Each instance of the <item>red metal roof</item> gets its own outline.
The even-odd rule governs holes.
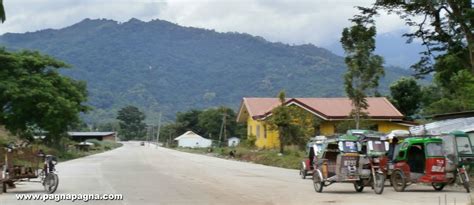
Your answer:
[[[287,98],[286,104],[289,105],[294,104],[310,111],[324,119],[345,119],[349,116],[352,109],[352,104],[350,98]],[[379,119],[388,119],[401,120],[404,116],[384,97],[369,97],[367,99],[369,106],[366,111],[370,118]],[[278,98],[243,98],[242,107],[244,105],[250,116],[256,119],[268,116],[273,108],[277,107],[280,103]],[[239,115],[240,115],[243,109],[243,107],[240,108]]]

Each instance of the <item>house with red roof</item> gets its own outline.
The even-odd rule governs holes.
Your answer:
[[[256,145],[261,148],[275,148],[279,146],[278,131],[270,128],[267,122],[271,115],[274,108],[280,105],[279,98],[262,98],[244,97],[240,106],[237,118],[237,122],[247,122],[247,134],[256,137]],[[295,106],[313,115],[320,121],[318,130],[315,130],[315,133],[328,136],[336,134],[336,128],[337,124],[349,120],[353,120],[350,115],[353,108],[350,98],[286,98],[285,106]],[[404,116],[384,97],[367,97],[369,108],[363,111],[367,114],[367,120],[371,121],[374,125],[374,129],[380,132],[387,133],[393,130],[407,130],[413,124],[403,121]]]

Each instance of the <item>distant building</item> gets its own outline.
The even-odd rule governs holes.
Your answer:
[[[85,141],[89,139],[96,139],[100,141],[115,141],[116,139],[116,133],[114,132],[68,132],[68,134],[74,141],[81,142]]]
[[[236,137],[232,137],[228,139],[228,145],[229,147],[233,147],[237,146],[240,142],[240,139]]]
[[[208,139],[205,138],[191,131],[187,131],[187,132],[178,137],[177,136],[174,140],[178,141],[178,146],[181,147],[200,148],[204,148],[211,147],[212,143],[212,140]]]
[[[335,134],[337,125],[342,122],[353,120],[350,115],[353,108],[351,99],[343,97],[341,98],[288,98],[284,104],[286,106],[293,106],[298,108],[303,111],[311,114],[321,121],[320,125],[316,128],[315,133],[321,135],[329,136]],[[242,101],[237,118],[237,122],[247,122],[248,135],[256,136],[256,146],[260,148],[274,148],[279,147],[278,131],[270,129],[266,123],[271,117],[273,109],[280,105],[279,98],[249,98],[245,97]],[[374,123],[374,130],[379,132],[388,133],[393,130],[407,130],[414,123],[403,121],[404,116],[384,97],[367,97],[368,109],[364,111],[368,116],[368,120]]]

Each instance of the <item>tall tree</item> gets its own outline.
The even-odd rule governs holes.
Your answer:
[[[379,80],[384,74],[383,63],[384,61],[382,57],[373,53],[375,49],[375,43],[376,29],[371,15],[356,15],[351,21],[354,25],[349,28],[344,28],[342,35],[341,42],[346,54],[345,61],[347,65],[348,69],[344,77],[345,90],[348,97],[352,100],[353,108],[352,114],[356,123],[356,129],[359,129],[360,120],[364,115],[364,110],[367,109],[368,105],[366,98],[369,93],[376,94]]]
[[[213,140],[224,140],[224,132],[227,137],[232,136],[236,136],[238,129],[235,112],[231,109],[226,107],[220,107],[218,108],[211,108],[203,111],[199,116],[199,123],[198,123],[202,130],[204,135],[211,135]],[[221,134],[223,138],[219,139],[219,137]],[[225,122],[224,121],[225,117]]]
[[[453,75],[451,78],[452,79],[451,83],[450,83],[453,89],[448,89],[440,86],[436,86],[437,90],[433,91],[432,89],[425,89],[424,100],[428,99],[432,102],[425,107],[424,108],[423,113],[429,115],[444,113],[455,112],[460,112],[468,110],[474,110],[474,75],[470,74],[468,70],[461,70]],[[437,96],[440,92],[441,89],[441,97]]]
[[[177,133],[182,134],[190,130],[197,133],[202,133],[202,129],[199,125],[199,115],[204,111],[193,109],[190,110],[185,112],[179,112],[177,113],[175,122],[176,124],[175,128]]]
[[[280,101],[280,105],[272,110],[272,115],[270,120],[270,124],[276,127],[277,131],[278,130],[280,146],[280,153],[283,154],[284,150],[284,146],[289,143],[290,133],[291,117],[289,108],[285,104],[286,100],[286,96],[284,91],[280,91],[278,95],[279,101]]]
[[[435,73],[434,83],[438,90],[425,90],[437,95],[442,95],[439,99],[423,109],[426,114],[433,114],[454,111],[463,111],[472,109],[469,103],[469,99],[463,91],[470,91],[474,84],[470,79],[474,78],[474,30],[473,26],[474,20],[474,3],[470,0],[408,1],[385,0],[380,0],[375,3],[372,8],[365,8],[361,9],[363,13],[375,15],[380,11],[386,11],[397,14],[405,21],[408,26],[412,27],[408,33],[404,34],[408,39],[408,44],[415,39],[421,40],[426,49],[422,53],[421,61],[411,66],[416,72],[415,76],[420,77],[433,72]]]
[[[423,56],[418,63],[412,66],[417,72],[418,76],[424,75],[434,71],[439,72],[447,68],[443,66],[435,66],[442,61],[449,60],[444,57],[449,56],[450,59],[456,58],[456,65],[461,65],[456,69],[469,69],[474,75],[474,31],[473,27],[474,19],[474,11],[473,7],[474,3],[470,0],[448,0],[426,1],[417,0],[413,1],[385,0],[376,1],[373,8],[363,10],[372,13],[382,10],[397,14],[405,21],[407,25],[413,27],[412,31],[403,35],[409,38],[409,42],[416,38],[422,41],[424,46],[426,46],[426,51],[422,52]],[[432,59],[436,59],[436,64],[434,64]],[[449,72],[445,74],[453,74],[453,72]]]
[[[417,83],[415,79],[411,77],[409,78],[404,77],[393,83],[390,87],[390,91],[391,95],[390,100],[404,115],[408,117],[414,115],[419,109],[421,104],[421,100],[422,95],[421,86]]]
[[[146,117],[144,113],[140,111],[137,107],[133,106],[127,106],[118,111],[117,119],[120,120],[120,135],[124,137],[124,140],[138,139],[142,139],[146,134],[146,125],[143,121]]]
[[[0,0],[0,22],[3,23],[6,19],[5,8],[4,10],[3,0]]]
[[[30,139],[34,133],[29,132],[32,128],[42,131],[48,131],[47,140],[57,145],[60,139],[67,130],[69,126],[76,124],[79,120],[79,113],[87,111],[88,107],[82,104],[87,100],[87,93],[85,83],[68,78],[59,74],[58,69],[68,67],[68,65],[51,57],[32,51],[10,52],[0,48],[0,124],[3,125],[14,134]]]

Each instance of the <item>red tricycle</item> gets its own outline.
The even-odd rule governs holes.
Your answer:
[[[445,171],[446,164],[446,160],[444,156],[443,149],[442,140],[438,138],[422,137],[412,137],[404,140],[395,151],[395,160],[389,167],[389,172],[391,176],[391,181],[395,191],[400,192],[404,191],[407,186],[413,183],[427,183],[432,185],[435,190],[441,191],[448,182]]]

